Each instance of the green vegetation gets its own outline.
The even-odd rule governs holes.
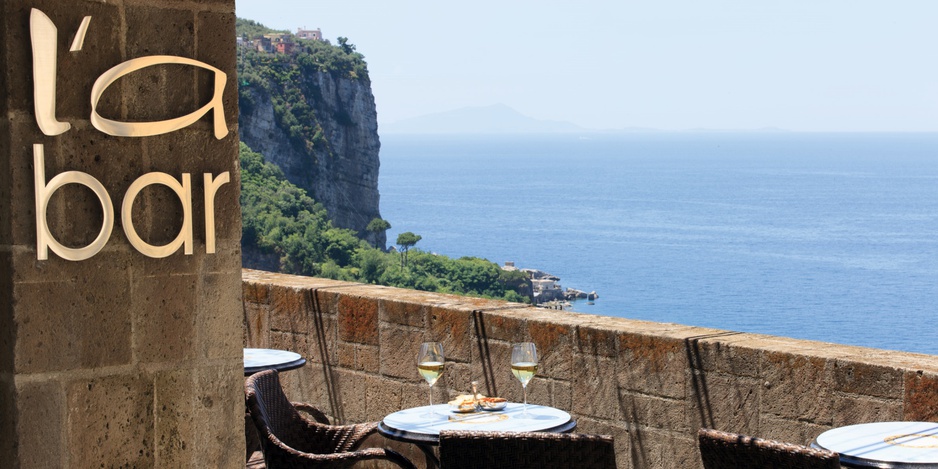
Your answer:
[[[397,237],[396,244],[400,246],[401,264],[402,269],[406,266],[408,257],[407,254],[410,248],[422,239],[422,237],[411,232],[403,232]]]
[[[357,238],[352,231],[334,227],[323,208],[299,188],[286,181],[281,170],[241,142],[240,152],[242,189],[241,198],[243,231],[242,244],[244,249],[277,256],[282,272],[423,290],[504,299],[517,302],[529,302],[520,292],[530,292],[530,282],[521,271],[506,272],[488,260],[471,257],[455,259],[418,250],[413,247],[422,237],[410,232],[402,233],[396,240],[402,249],[400,262],[397,253],[386,253]],[[390,228],[388,221],[376,219],[368,226],[383,227]]]
[[[366,231],[373,233],[377,235],[386,231],[391,228],[391,224],[387,221],[383,219],[379,218],[373,218],[366,227]]]

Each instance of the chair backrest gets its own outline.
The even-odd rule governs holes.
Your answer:
[[[286,446],[302,452],[317,453],[329,453],[336,450],[310,436],[316,436],[309,428],[311,424],[301,417],[284,393],[280,384],[278,372],[274,370],[267,370],[252,375],[246,379],[245,387],[248,409],[255,423],[264,453],[278,450],[271,447],[273,441],[280,441]]]
[[[839,455],[835,452],[737,434],[710,429],[700,429],[698,433],[699,447],[703,464],[706,469],[721,469],[726,468],[749,469],[778,468],[789,469],[840,469]]]
[[[536,432],[506,432],[440,431],[440,469],[501,468],[524,469],[559,469],[563,468],[596,469],[612,469],[616,467],[613,437],[605,435],[567,434]]]

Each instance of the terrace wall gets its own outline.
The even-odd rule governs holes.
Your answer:
[[[545,310],[512,303],[253,271],[243,270],[245,346],[294,350],[309,360],[307,366],[281,375],[289,398],[316,404],[342,422],[378,420],[390,412],[427,403],[427,387],[414,370],[418,343],[430,340],[443,341],[448,368],[433,390],[435,403],[467,390],[471,381],[478,380],[488,394],[521,400],[521,388],[508,369],[511,342],[535,341],[541,358],[537,376],[529,385],[529,402],[554,406],[569,411],[579,421],[578,432],[611,434],[615,436],[619,468],[700,468],[696,442],[697,428],[708,427],[804,444],[831,427],[871,421],[909,419],[938,421],[938,357],[703,328]]]

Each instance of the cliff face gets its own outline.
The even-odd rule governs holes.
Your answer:
[[[242,105],[239,118],[240,138],[253,149],[281,168],[290,182],[306,190],[314,199],[325,207],[336,226],[354,230],[365,240],[380,247],[385,247],[386,236],[383,232],[376,234],[364,230],[371,220],[380,217],[378,183],[380,142],[377,131],[377,114],[369,78],[349,78],[336,73],[320,72],[303,73],[296,81],[296,85],[313,111],[315,122],[311,125],[321,132],[321,137],[313,140],[312,145],[302,147],[293,140],[276,115],[274,102],[269,92],[261,87],[250,87],[245,90],[251,97],[250,105]]]

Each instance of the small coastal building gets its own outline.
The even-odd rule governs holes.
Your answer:
[[[309,30],[301,28],[297,28],[296,37],[302,39],[322,41],[323,39],[321,30],[318,28],[314,30]]]
[[[283,54],[289,54],[293,52],[295,45],[291,33],[273,33],[269,34],[266,34],[262,37],[270,42],[266,51],[271,52],[275,52]]]
[[[261,52],[273,52],[272,44],[270,39],[266,37],[262,37],[254,39],[253,44],[256,51]]]

